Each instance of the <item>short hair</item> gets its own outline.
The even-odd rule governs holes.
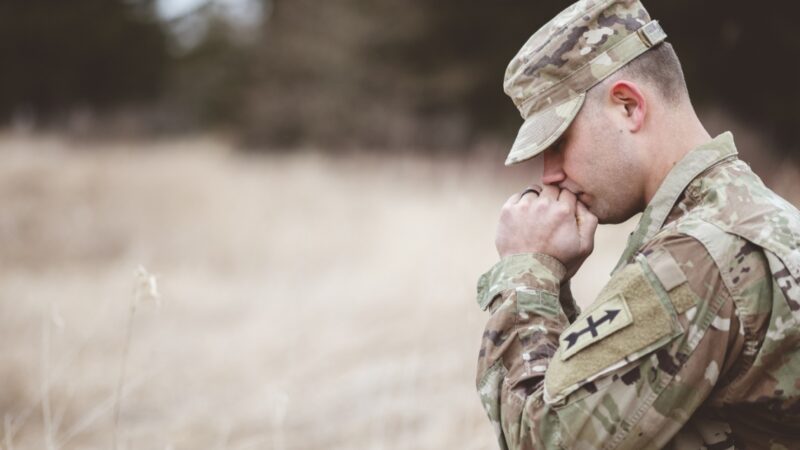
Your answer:
[[[617,71],[598,85],[606,85],[610,82],[629,77],[635,80],[643,80],[648,82],[658,89],[661,95],[668,101],[675,104],[688,97],[688,90],[680,61],[671,44],[663,42],[642,54]]]

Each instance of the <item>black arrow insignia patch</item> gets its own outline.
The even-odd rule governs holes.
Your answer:
[[[594,309],[590,313],[582,315],[569,327],[563,332],[560,339],[561,359],[565,360],[590,345],[633,323],[632,316],[623,295],[616,295]]]

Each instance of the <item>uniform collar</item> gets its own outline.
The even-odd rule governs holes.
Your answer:
[[[684,191],[695,178],[712,166],[728,158],[735,157],[737,153],[732,134],[726,131],[712,140],[692,150],[680,161],[671,170],[644,211],[635,231],[629,237],[627,246],[614,270],[614,274],[629,261],[642,246],[646,242],[652,239],[663,226],[666,219]]]

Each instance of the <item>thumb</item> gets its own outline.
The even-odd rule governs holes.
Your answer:
[[[598,222],[597,217],[593,215],[583,203],[577,201],[576,214],[579,238],[584,251],[591,252],[594,246],[594,237]]]

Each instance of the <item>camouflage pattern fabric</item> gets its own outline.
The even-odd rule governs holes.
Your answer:
[[[504,89],[517,107],[525,120],[506,160],[508,166],[534,157],[553,143],[568,127],[582,107],[586,91],[647,50],[667,38],[657,21],[652,21],[640,1],[624,0],[581,0],[568,7],[540,29],[526,42],[507,68],[504,80]]]
[[[478,363],[477,385],[481,401],[496,431],[501,448],[520,449],[787,449],[800,448],[800,225],[800,212],[767,188],[737,155],[731,134],[726,133],[691,152],[673,168],[646,209],[612,278],[592,305],[575,319],[566,312],[576,310],[572,298],[561,283],[566,269],[547,255],[529,254],[506,257],[482,277],[478,285],[478,303],[492,313],[483,336]]]

